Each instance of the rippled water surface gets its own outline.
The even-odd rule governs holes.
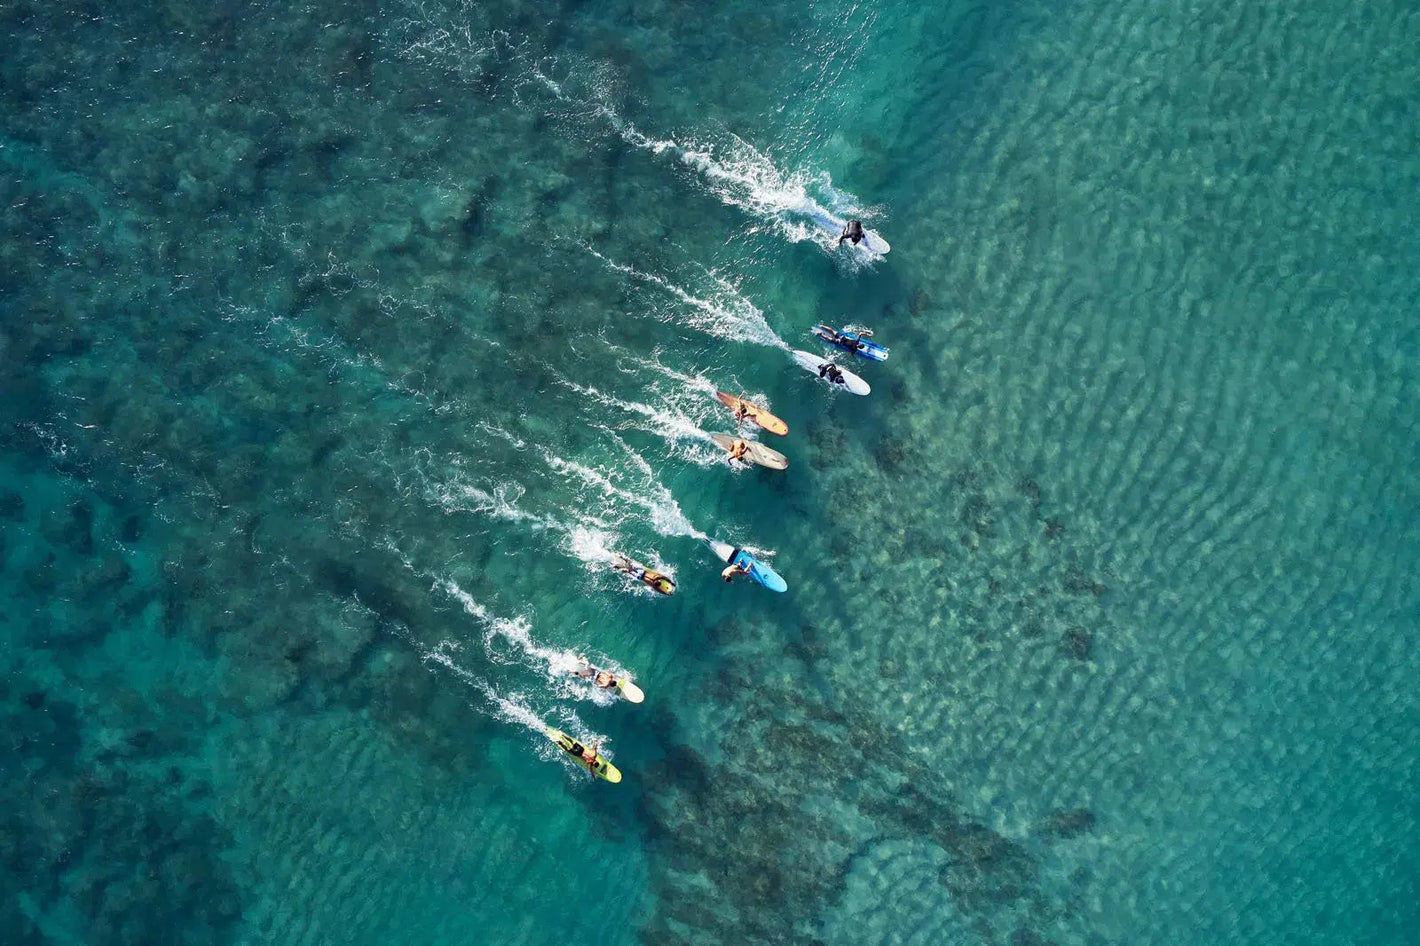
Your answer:
[[[0,0],[0,707],[10,747],[0,758],[0,925],[10,943],[1042,944],[1400,943],[1417,937],[1420,550],[1417,425],[1420,13],[1398,3],[963,5],[375,2],[97,4]],[[789,423],[787,472],[730,468],[708,434],[734,428],[714,391],[749,392]],[[835,393],[791,361],[816,321],[872,326],[891,359],[854,364],[873,394]],[[707,537],[747,548],[785,576],[789,593],[720,582]],[[544,724],[601,744],[625,780],[595,782],[542,736]],[[637,679],[647,701],[626,704],[571,677],[576,654]],[[886,258],[837,249],[820,220],[856,216],[893,244]],[[608,566],[617,551],[675,575],[673,598],[636,589]]]

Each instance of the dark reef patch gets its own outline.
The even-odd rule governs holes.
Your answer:
[[[702,754],[676,748],[643,775],[642,816],[652,827],[652,849],[662,868],[655,872],[657,911],[639,934],[641,942],[666,945],[705,942],[808,943],[815,918],[840,898],[853,859],[866,845],[893,838],[931,838],[953,858],[940,878],[962,910],[984,921],[1009,904],[1039,899],[1038,859],[1023,846],[968,818],[948,794],[935,787],[935,775],[911,761],[912,754],[896,732],[802,699],[791,686],[767,685],[750,664],[739,668],[731,664],[724,674],[756,685],[755,713],[745,713],[737,685],[715,695],[735,717],[718,740],[724,757],[711,764]],[[819,806],[819,799],[837,799],[875,827],[867,839]],[[711,883],[682,883],[679,877],[707,877]]]
[[[1094,831],[1096,821],[1094,812],[1084,807],[1074,809],[1056,809],[1038,826],[1038,832],[1047,839],[1069,840]]]
[[[25,517],[25,504],[22,496],[17,492],[6,489],[0,489],[0,518],[13,522],[22,522]]]
[[[1087,629],[1083,627],[1072,627],[1065,632],[1062,637],[1062,646],[1065,653],[1074,659],[1083,661],[1089,659],[1093,648],[1093,634]]]

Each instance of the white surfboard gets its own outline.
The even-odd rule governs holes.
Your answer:
[[[848,221],[831,213],[815,203],[811,203],[807,209],[810,216],[826,233],[830,234],[834,241],[843,233]],[[844,240],[841,246],[872,255],[886,255],[891,249],[890,244],[876,231],[864,228],[864,239],[855,245],[849,240]]]
[[[743,460],[774,470],[785,470],[789,463],[788,458],[781,453],[756,442],[745,440],[721,433],[712,433],[711,438],[717,444],[728,452],[737,441],[746,443],[746,451]]]
[[[635,684],[628,679],[623,677],[618,680],[618,688],[623,696],[628,702],[641,704],[645,698],[644,692]]]
[[[854,394],[865,396],[871,392],[869,384],[860,377],[837,365],[842,381],[834,382],[825,377],[822,379],[833,387],[845,389]],[[836,364],[832,361],[802,350],[793,350],[791,354],[795,361],[806,370],[818,376],[824,365]]]

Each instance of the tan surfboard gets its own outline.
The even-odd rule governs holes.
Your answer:
[[[783,470],[787,468],[789,461],[784,455],[772,449],[753,441],[743,441],[747,447],[745,454],[741,459],[775,470]],[[715,433],[710,435],[714,441],[728,452],[739,438],[721,433]]]
[[[745,419],[750,420],[768,432],[783,436],[788,434],[788,428],[786,423],[773,414],[749,401],[723,391],[718,391],[716,395],[718,400],[733,411],[742,404],[746,409]]]

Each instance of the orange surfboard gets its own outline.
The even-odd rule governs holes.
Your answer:
[[[787,435],[788,428],[785,422],[766,410],[748,401],[723,391],[718,391],[716,396],[724,405],[733,410],[742,405],[746,408],[745,418],[752,421],[766,431],[782,436]]]

